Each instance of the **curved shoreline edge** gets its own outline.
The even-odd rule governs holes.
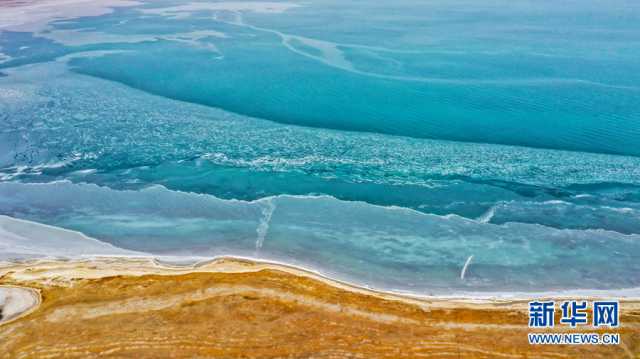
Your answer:
[[[36,259],[17,262],[0,262],[0,279],[7,277],[19,282],[68,282],[78,279],[97,279],[120,276],[129,276],[136,277],[148,275],[174,276],[195,273],[253,273],[268,270],[277,271],[322,282],[335,288],[385,299],[397,300],[407,303],[436,305],[445,307],[471,305],[504,305],[520,303],[533,299],[563,299],[580,297],[586,299],[615,299],[631,302],[640,302],[640,288],[612,290],[576,290],[537,292],[478,292],[458,293],[450,295],[425,295],[366,287],[338,279],[332,278],[315,270],[280,262],[237,256],[219,256],[197,261],[193,258],[150,256],[110,256],[89,256],[73,259]],[[193,263],[183,264],[185,259],[194,259]]]
[[[42,304],[0,328],[0,357],[100,357],[104,356],[133,357],[308,357],[312,352],[318,357],[356,357],[379,358],[427,356],[441,358],[452,356],[475,358],[504,357],[633,357],[640,352],[640,301],[620,300],[621,326],[608,331],[618,333],[622,339],[620,346],[527,346],[528,320],[526,301],[506,300],[473,301],[438,298],[415,298],[350,286],[294,267],[228,257],[187,265],[178,265],[151,258],[126,258],[102,257],[81,260],[42,260],[0,265],[0,285],[35,288],[42,297]],[[604,333],[603,329],[585,328],[589,332]],[[560,326],[549,331],[559,332],[567,329]]]
[[[191,271],[215,271],[208,267],[220,261],[242,261],[253,264],[257,267],[284,270],[298,276],[304,276],[323,281],[335,287],[343,287],[350,290],[362,291],[373,294],[394,296],[414,300],[445,300],[468,301],[522,301],[534,298],[569,298],[578,296],[589,298],[616,298],[628,300],[640,300],[640,287],[609,289],[581,289],[545,290],[525,292],[521,291],[466,291],[453,290],[449,293],[431,294],[368,286],[324,272],[319,269],[272,259],[230,254],[209,257],[186,255],[158,255],[124,249],[85,235],[80,232],[0,214],[0,237],[9,248],[16,244],[28,245],[26,253],[20,253],[13,259],[5,253],[4,260],[0,258],[0,277],[12,266],[36,266],[41,263],[54,262],[120,261],[119,269],[126,273],[132,272],[125,262],[130,261],[147,262],[144,272],[149,273],[156,269],[178,269],[184,273]],[[48,238],[44,243],[37,238]],[[109,275],[120,275],[116,271]]]

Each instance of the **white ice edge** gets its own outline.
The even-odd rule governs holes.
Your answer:
[[[84,253],[75,253],[51,252],[51,248],[45,248],[40,252],[36,252],[37,247],[33,247],[31,252],[23,253],[35,257],[12,260],[0,260],[0,268],[9,267],[18,263],[36,263],[40,261],[55,260],[90,260],[111,258],[116,259],[152,259],[159,267],[181,267],[185,269],[192,268],[196,269],[206,263],[220,259],[229,258],[243,259],[258,263],[285,267],[310,274],[334,283],[338,283],[350,287],[383,294],[387,294],[423,300],[457,300],[469,302],[478,302],[502,300],[515,301],[545,298],[609,298],[632,300],[640,300],[640,288],[625,288],[609,290],[589,289],[582,289],[555,291],[521,292],[469,292],[459,291],[449,294],[424,294],[389,288],[372,287],[341,279],[337,276],[318,269],[297,264],[291,264],[283,261],[247,256],[228,254],[209,257],[186,255],[157,255],[141,252],[126,250],[87,236],[79,232],[12,217],[0,215],[0,242],[7,239],[7,225],[15,224],[26,226],[35,231],[44,229],[55,235],[64,234],[70,235],[65,239],[75,242],[82,240]]]
[[[89,254],[120,255],[140,255],[143,253],[119,248],[113,245],[85,235],[80,232],[40,223],[11,217],[4,215],[0,215],[0,254],[4,248],[7,252],[27,256],[62,257],[76,257]],[[40,237],[46,237],[46,240],[42,241]]]
[[[177,267],[183,269],[196,269],[213,261],[224,259],[234,259],[245,260],[260,264],[279,266],[289,268],[318,277],[324,280],[356,289],[382,294],[421,300],[449,300],[473,303],[478,303],[500,301],[523,301],[545,299],[614,299],[640,301],[640,287],[601,290],[603,289],[576,289],[553,291],[539,291],[525,292],[521,291],[507,292],[491,291],[483,292],[461,291],[450,294],[423,294],[396,289],[390,289],[374,287],[358,284],[332,276],[328,275],[320,270],[296,264],[291,264],[286,262],[239,255],[220,255],[208,257],[198,256],[183,256],[142,254],[136,255],[104,255],[100,254],[84,255],[63,259],[68,260],[88,261],[103,259],[150,259],[159,267]],[[60,257],[49,256],[32,259],[9,261],[0,261],[0,268],[14,265],[18,263],[35,263],[52,260],[60,260]]]

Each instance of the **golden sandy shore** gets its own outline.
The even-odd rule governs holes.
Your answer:
[[[44,261],[0,266],[0,286],[34,288],[35,304],[21,315],[0,323],[0,358],[106,357],[216,357],[373,358],[377,357],[510,358],[640,358],[640,301],[621,302],[621,327],[612,331],[621,333],[623,344],[616,346],[530,346],[527,341],[527,301],[475,301],[411,298],[371,291],[330,280],[296,268],[239,259],[225,258],[192,267],[173,267],[159,264],[149,259],[103,258],[83,261]],[[568,326],[557,326],[550,331],[569,332]],[[590,327],[579,327],[576,331],[588,332]]]

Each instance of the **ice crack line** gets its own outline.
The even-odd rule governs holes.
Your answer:
[[[463,280],[464,280],[467,269],[471,262],[473,258],[473,255],[469,256],[464,265],[461,271],[460,275],[460,279]]]
[[[262,247],[267,234],[268,233],[270,221],[275,210],[276,206],[271,197],[261,203],[261,212],[262,216],[256,229],[257,234],[256,245],[256,252],[258,252]]]

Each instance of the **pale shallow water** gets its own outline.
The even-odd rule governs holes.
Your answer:
[[[499,1],[461,2],[187,2],[69,2],[68,8],[40,6],[37,16],[20,22],[20,12],[0,18],[0,190],[0,214],[73,230],[125,250],[173,256],[239,255],[292,263],[362,285],[418,293],[507,292],[634,288],[640,286],[640,68],[639,9],[635,3],[590,1],[561,6],[547,1],[524,5]],[[10,250],[10,240],[0,243],[1,259],[28,257],[53,244],[34,238],[29,251]],[[83,244],[76,248],[61,248],[55,255],[76,256]],[[463,280],[460,272],[472,255]]]

